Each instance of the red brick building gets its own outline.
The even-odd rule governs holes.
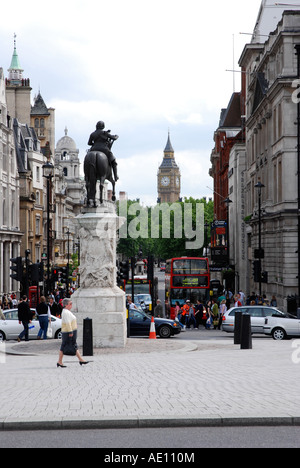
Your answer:
[[[222,110],[221,113],[219,126],[214,134],[214,138],[215,146],[211,155],[211,162],[212,166],[209,172],[210,176],[214,179],[214,216],[215,220],[227,220],[227,204],[223,201],[230,197],[228,190],[228,177],[229,157],[231,150],[235,143],[240,141],[242,133],[242,123],[244,112],[244,100],[241,92],[235,92],[232,96],[227,108]]]

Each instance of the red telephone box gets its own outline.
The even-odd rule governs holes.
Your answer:
[[[37,286],[32,286],[30,287],[29,288],[29,303],[30,307],[35,308],[37,307],[38,303],[38,297]]]

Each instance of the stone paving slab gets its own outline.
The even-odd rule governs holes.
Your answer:
[[[87,366],[79,366],[77,358],[65,357],[66,369],[57,369],[56,364],[60,342],[34,342],[6,345],[7,351],[15,354],[7,354],[0,365],[0,429],[13,429],[115,427],[154,427],[177,426],[230,425],[300,425],[300,363],[296,362],[293,341],[258,340],[253,340],[253,350],[241,350],[229,340],[189,341],[177,340],[130,340],[126,350],[97,350]],[[21,355],[26,352],[32,355]]]

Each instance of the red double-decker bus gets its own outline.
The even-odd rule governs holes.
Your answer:
[[[177,300],[181,308],[188,299],[191,303],[196,304],[198,300],[202,300],[204,305],[209,300],[210,294],[210,281],[209,262],[208,258],[185,257],[171,259],[166,261],[165,284],[166,299],[168,300],[171,310],[171,316],[173,316],[176,303]]]

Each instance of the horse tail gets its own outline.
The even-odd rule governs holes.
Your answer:
[[[84,160],[84,168],[85,178],[89,177],[91,173],[91,169],[95,171],[96,171],[96,154],[98,153],[92,152],[88,152]]]

